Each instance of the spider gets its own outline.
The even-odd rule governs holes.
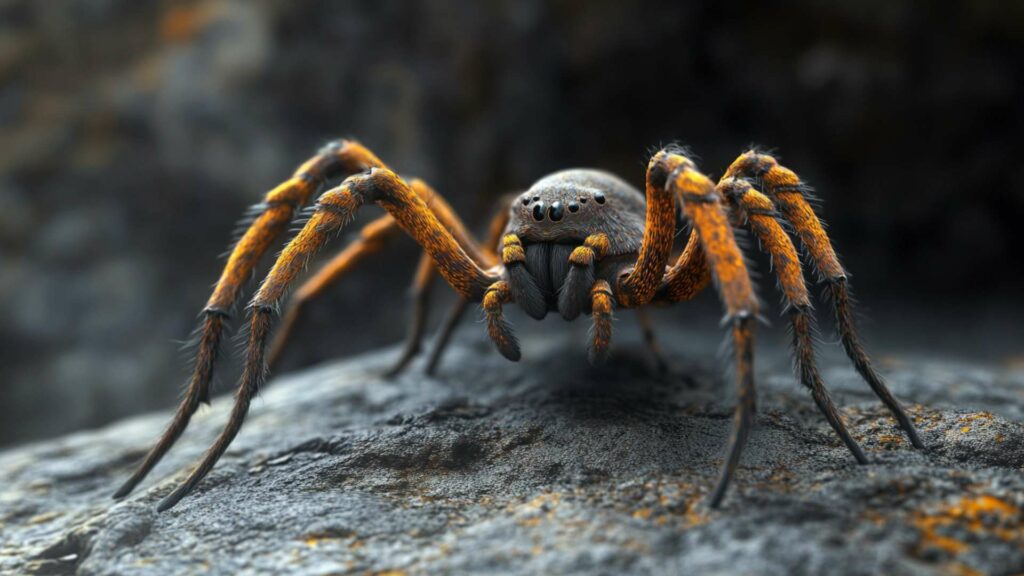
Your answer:
[[[444,199],[421,180],[405,181],[360,143],[343,139],[325,146],[254,208],[249,223],[233,249],[202,315],[195,366],[188,389],[168,428],[114,498],[126,497],[181,436],[197,406],[209,401],[211,376],[228,314],[260,258],[327,179],[346,176],[339,186],[321,194],[313,207],[304,212],[305,222],[281,253],[248,306],[249,335],[243,370],[227,425],[186,480],[158,504],[160,512],[175,505],[207,475],[240,430],[252,400],[268,374],[266,346],[281,298],[309,261],[366,203],[376,203],[388,213],[364,227],[359,236],[299,290],[271,354],[276,359],[303,305],[350,270],[360,260],[380,249],[384,239],[404,229],[424,250],[414,281],[415,309],[406,347],[391,373],[401,372],[420,347],[427,290],[437,272],[462,298],[446,321],[427,367],[432,371],[447,338],[468,303],[481,303],[489,337],[503,356],[516,362],[521,357],[518,342],[503,314],[504,306],[515,303],[534,319],[556,312],[568,320],[591,315],[590,361],[601,362],[610,351],[612,309],[635,309],[690,300],[713,281],[725,308],[723,324],[729,327],[738,397],[721,471],[708,501],[711,509],[721,505],[749,433],[755,412],[753,332],[759,306],[745,261],[732,229],[749,229],[769,257],[789,315],[796,375],[858,464],[868,462],[862,450],[849,433],[827,391],[815,362],[813,311],[798,252],[788,231],[792,229],[829,292],[842,344],[854,367],[894,416],[915,448],[925,448],[912,423],[873,367],[855,330],[846,273],[810,203],[810,188],[773,157],[753,149],[738,156],[716,184],[699,171],[681,148],[667,147],[652,155],[647,166],[645,194],[610,173],[586,169],[565,170],[543,178],[510,202],[491,223],[489,244],[478,244]],[[692,228],[682,253],[672,257],[678,207]]]

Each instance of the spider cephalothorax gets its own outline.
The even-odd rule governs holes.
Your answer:
[[[186,395],[169,427],[116,497],[127,495],[176,441],[200,403],[207,402],[214,361],[228,314],[256,263],[328,178],[349,176],[337,187],[322,194],[300,232],[286,246],[249,305],[249,338],[245,364],[229,423],[189,478],[158,505],[163,511],[181,500],[210,470],[239,431],[251,401],[268,373],[265,349],[279,301],[313,255],[348,222],[362,204],[376,203],[388,213],[364,227],[359,237],[298,290],[270,353],[269,365],[277,358],[304,304],[331,285],[401,228],[425,250],[414,280],[415,308],[406,348],[390,374],[401,371],[420,349],[428,291],[436,272],[462,297],[445,323],[426,369],[432,372],[450,334],[469,302],[481,302],[489,335],[504,356],[514,361],[521,357],[517,340],[503,316],[503,306],[514,302],[535,319],[554,311],[570,320],[589,313],[592,323],[590,361],[602,361],[610,349],[612,308],[634,309],[689,300],[714,281],[725,308],[734,355],[738,402],[722,472],[709,501],[712,507],[720,505],[745,443],[754,414],[753,327],[758,307],[746,263],[733,235],[733,228],[748,228],[769,255],[790,316],[797,374],[838,436],[860,464],[868,460],[850,435],[826,390],[815,363],[812,308],[798,253],[783,223],[792,228],[830,292],[842,343],[854,366],[896,418],[915,447],[923,447],[912,423],[871,365],[855,331],[845,273],[820,222],[805,197],[808,190],[796,175],[768,155],[752,151],[740,155],[716,184],[703,175],[678,148],[661,149],[649,161],[644,194],[613,175],[594,170],[568,170],[549,175],[515,198],[492,220],[488,242],[480,246],[440,195],[419,180],[404,181],[359,143],[344,140],[325,147],[286,182],[269,192],[232,252],[204,312],[195,367]],[[681,254],[672,258],[679,204],[693,229]],[[655,349],[650,330],[644,329],[649,345]]]

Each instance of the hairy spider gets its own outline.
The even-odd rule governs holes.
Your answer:
[[[768,155],[751,150],[739,156],[716,184],[703,175],[679,148],[669,147],[654,154],[647,167],[645,195],[610,173],[583,169],[562,171],[543,178],[517,197],[493,220],[488,244],[478,244],[442,197],[421,181],[401,179],[370,151],[354,141],[341,141],[329,144],[297,169],[294,176],[267,194],[232,251],[204,311],[194,371],[186,394],[168,428],[115,497],[125,497],[173,445],[198,407],[209,400],[210,381],[225,322],[245,282],[264,253],[327,179],[348,176],[339,186],[320,195],[303,226],[279,256],[248,307],[249,337],[244,367],[228,424],[189,477],[157,506],[160,511],[173,507],[209,472],[239,431],[253,398],[269,372],[264,350],[280,300],[313,255],[349,222],[362,204],[375,202],[388,213],[367,225],[356,239],[299,290],[271,355],[277,357],[302,305],[337,280],[401,228],[425,250],[414,281],[415,311],[406,347],[392,373],[400,372],[418,351],[423,329],[427,292],[436,271],[462,298],[446,321],[427,367],[432,371],[450,333],[469,302],[482,302],[488,333],[502,355],[513,361],[521,357],[518,343],[503,315],[503,306],[514,302],[535,319],[555,311],[569,320],[588,313],[594,322],[588,357],[596,362],[605,358],[610,347],[612,308],[632,309],[693,299],[713,279],[724,305],[733,347],[738,403],[719,478],[708,503],[714,508],[721,503],[749,432],[754,414],[753,331],[758,305],[744,257],[735,240],[732,227],[748,227],[770,258],[790,316],[796,372],[823,414],[859,464],[868,460],[847,430],[826,389],[815,363],[812,308],[798,253],[784,225],[791,227],[829,291],[843,347],[857,370],[898,421],[915,448],[924,447],[912,423],[874,369],[855,332],[846,275],[820,222],[808,201],[809,190],[795,174]],[[682,252],[670,263],[676,228],[677,201],[693,229]]]

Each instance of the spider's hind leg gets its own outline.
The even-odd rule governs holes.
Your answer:
[[[847,281],[847,275],[838,258],[821,222],[805,197],[808,188],[794,172],[782,166],[771,156],[753,151],[741,154],[726,171],[725,178],[737,176],[759,179],[764,183],[764,190],[772,199],[783,216],[793,227],[822,278],[828,283],[840,336],[844,349],[857,371],[891,412],[914,447],[921,449],[926,448],[912,422],[897,399],[892,395],[881,376],[874,369],[855,328]]]

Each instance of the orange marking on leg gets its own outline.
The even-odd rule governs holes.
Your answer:
[[[758,306],[745,262],[733,235],[732,228],[715,192],[714,186],[708,178],[694,169],[683,167],[669,184],[684,201],[684,214],[693,222],[725,305],[729,316],[746,315],[756,315]]]
[[[487,289],[483,298],[482,305],[486,317],[488,335],[495,344],[501,354],[512,361],[518,361],[521,356],[518,342],[513,333],[510,326],[503,318],[503,305],[511,301],[511,291],[506,281],[499,281],[494,283]]]
[[[355,183],[356,187],[367,192],[398,221],[399,225],[409,234],[432,256],[442,276],[463,298],[472,301],[479,301],[487,287],[495,280],[494,276],[484,270],[469,256],[447,228],[442,224],[420,196],[413,192],[405,182],[391,171],[378,168],[365,177],[365,182]]]
[[[589,361],[593,364],[600,364],[606,360],[610,349],[612,334],[612,325],[613,297],[611,288],[608,282],[604,280],[597,280],[591,290],[591,299],[593,326],[592,336],[588,356]]]
[[[768,197],[755,190],[748,181],[742,179],[726,178],[719,183],[717,189],[735,208],[739,216],[744,218],[760,242],[762,247],[771,257],[773,269],[786,298],[792,305],[800,307],[809,307],[811,303],[801,267],[798,253],[791,239],[779,223],[776,217],[774,204]]]
[[[649,161],[646,179],[646,219],[643,239],[636,264],[626,277],[619,281],[617,293],[620,305],[627,308],[637,307],[647,303],[653,298],[662,281],[673,244],[675,229],[675,204],[673,196],[667,188],[667,175],[683,163],[690,164],[690,161],[680,156],[661,151]]]
[[[700,244],[699,234],[691,232],[685,248],[676,261],[668,270],[656,300],[674,302],[690,300],[705,289],[712,279],[703,248]]]

